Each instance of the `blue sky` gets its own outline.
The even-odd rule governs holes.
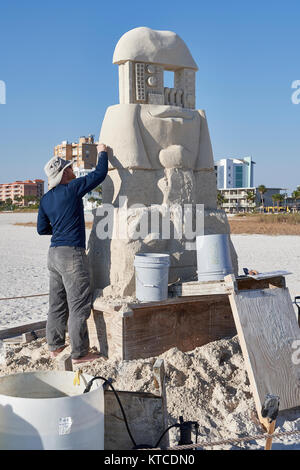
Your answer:
[[[199,68],[196,81],[197,108],[206,110],[215,159],[251,155],[256,163],[255,184],[293,189],[300,184],[299,157],[300,106],[292,103],[292,82],[300,79],[299,41],[300,0],[229,1],[161,1],[141,2],[136,1],[56,0],[42,2],[33,0],[2,0],[0,8],[0,80],[6,81],[7,101],[5,105],[0,104],[0,151],[1,165],[0,182],[31,178],[44,178],[43,167],[52,155],[54,146],[63,140],[76,141],[81,135],[94,134],[98,137],[106,108],[118,102],[118,67],[112,64],[112,55],[117,41],[126,31],[139,26],[147,26],[155,29],[176,31],[187,44]]]

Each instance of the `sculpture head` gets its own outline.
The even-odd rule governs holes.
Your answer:
[[[158,31],[145,27],[140,27],[129,31],[122,36],[118,42],[114,52],[113,63],[119,65],[119,92],[121,104],[147,104],[175,106],[186,108],[195,109],[195,73],[198,69],[184,41],[174,32],[166,31]],[[174,88],[164,86],[164,71],[174,71]]]

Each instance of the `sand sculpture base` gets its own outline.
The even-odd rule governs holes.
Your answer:
[[[123,302],[107,303],[102,295],[95,300],[93,312],[88,321],[89,334],[91,345],[97,348],[101,353],[110,358],[119,358],[123,360],[132,360],[142,358],[155,357],[176,346],[180,351],[189,351],[213,341],[232,336],[236,334],[236,329],[229,300],[229,292],[224,281],[197,282],[198,295],[179,296],[160,302],[143,303]],[[277,277],[258,280],[241,276],[237,278],[237,286],[239,290],[265,289],[272,287],[285,287],[285,278],[281,276]],[[175,291],[170,288],[170,295]]]

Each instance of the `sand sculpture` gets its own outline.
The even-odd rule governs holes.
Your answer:
[[[104,294],[114,292],[118,295],[135,295],[134,256],[137,252],[161,252],[171,254],[170,282],[178,280],[186,281],[195,278],[197,266],[195,250],[189,249],[184,235],[180,238],[161,239],[161,233],[151,234],[145,238],[133,238],[131,232],[124,235],[124,227],[128,226],[137,228],[143,221],[151,219],[151,213],[161,207],[192,205],[194,211],[197,204],[204,204],[204,233],[229,233],[229,226],[225,213],[217,209],[217,191],[213,155],[205,111],[195,109],[195,79],[197,66],[183,40],[172,31],[155,31],[146,27],[138,27],[124,34],[118,42],[113,55],[113,63],[119,65],[119,95],[120,103],[107,109],[101,129],[99,140],[112,148],[109,158],[109,173],[103,185],[103,208],[97,210],[89,243],[89,251],[94,289],[104,288]],[[99,228],[103,227],[105,204],[113,204],[113,218],[114,231],[119,223],[123,232],[115,238],[99,239]],[[124,204],[124,197],[130,210],[130,218],[120,223],[120,211]],[[174,87],[164,87],[164,75],[166,71],[174,72]],[[237,269],[237,259],[232,246],[233,263]]]

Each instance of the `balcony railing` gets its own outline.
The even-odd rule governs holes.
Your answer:
[[[256,207],[256,203],[254,202],[227,202],[222,204],[222,207],[227,208],[225,207],[240,208],[238,207],[243,208]]]

